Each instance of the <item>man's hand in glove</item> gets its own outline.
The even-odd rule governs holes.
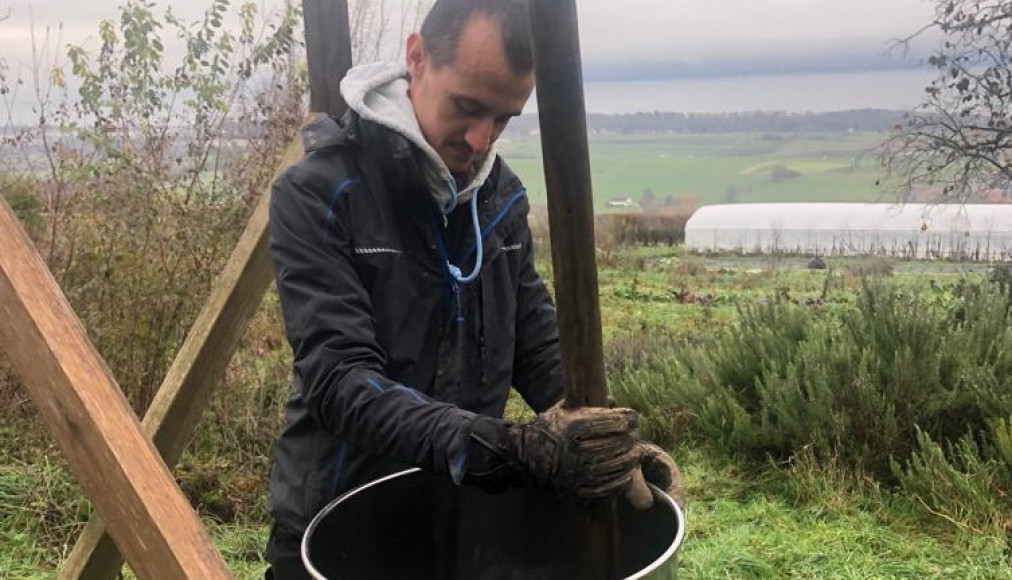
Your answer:
[[[633,474],[641,464],[642,451],[637,445],[637,415],[632,409],[587,407],[568,409],[560,403],[539,415],[528,425],[512,425],[488,418],[477,418],[472,427],[467,479],[490,489],[512,485],[554,490],[559,495],[585,500],[601,499],[617,495],[628,488]]]
[[[683,480],[679,469],[671,457],[660,447],[651,443],[641,441],[636,444],[640,457],[640,462],[632,477],[631,482],[626,492],[626,498],[636,509],[648,509],[653,503],[653,496],[646,484],[648,482],[663,490],[677,502],[680,506],[684,507],[685,497],[685,489]]]

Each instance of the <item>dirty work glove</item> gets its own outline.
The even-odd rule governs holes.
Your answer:
[[[640,463],[641,452],[636,447],[637,414],[633,410],[620,408],[612,409],[592,407],[568,409],[559,403],[537,416],[530,424],[512,425],[488,418],[478,418],[472,428],[471,437],[485,453],[478,451],[468,462],[469,480],[487,488],[495,487],[495,483],[505,481],[508,485],[550,489],[563,496],[584,500],[595,500],[617,495],[627,488],[634,471]]]
[[[678,505],[684,507],[685,495],[684,483],[679,469],[671,457],[660,447],[652,443],[641,441],[636,444],[640,459],[638,468],[634,470],[630,484],[626,491],[626,498],[636,509],[647,509],[653,505],[653,495],[645,483],[652,484],[664,491],[675,500]]]

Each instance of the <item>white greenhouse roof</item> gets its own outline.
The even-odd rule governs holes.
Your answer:
[[[686,223],[686,244],[689,249],[700,251],[788,252],[834,254],[887,254],[911,257],[945,257],[990,260],[1012,258],[1012,204],[930,204],[786,203],[782,204],[737,204],[706,206],[699,209]]]

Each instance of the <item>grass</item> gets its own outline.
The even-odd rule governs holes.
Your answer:
[[[685,473],[689,494],[688,535],[679,559],[679,579],[827,578],[850,579],[995,579],[1012,577],[1008,542],[1002,530],[968,530],[931,515],[911,499],[880,488],[859,477],[801,457],[785,465],[766,465],[748,470],[708,449],[704,441],[686,441],[672,450]],[[648,333],[664,333],[689,339],[716,326],[733,322],[738,304],[779,298],[803,301],[825,297],[825,307],[850,303],[860,282],[861,259],[831,260],[832,272],[805,270],[803,258],[687,257],[676,247],[617,249],[601,257],[600,293],[608,351]],[[89,509],[33,417],[14,417],[0,426],[0,578],[52,579],[61,559],[67,555]],[[236,442],[269,437],[255,433],[236,439],[222,434],[221,419],[209,414],[209,421],[178,474],[184,482],[202,481],[213,487],[237,491],[249,481],[265,480],[263,456],[270,446],[235,448]],[[208,488],[206,500],[223,496],[236,508],[201,512],[216,542],[238,579],[261,579],[267,528],[261,487],[237,500]],[[288,377],[284,342],[260,341],[247,369],[232,366],[230,384],[242,387],[222,394],[237,398],[232,406],[255,423],[257,412],[274,406],[257,398]],[[963,276],[982,276],[982,268],[948,263],[892,262],[889,271],[899,284],[924,285],[928,277],[943,286],[957,283]],[[518,420],[531,415],[515,397],[508,410]],[[273,369],[264,369],[255,362],[269,361]],[[206,477],[211,472],[229,476]]]
[[[639,200],[644,190],[651,188],[661,202],[668,195],[692,199],[701,204],[725,203],[732,200],[740,202],[871,201],[890,199],[887,189],[875,185],[880,176],[878,163],[863,155],[883,138],[877,133],[842,134],[814,134],[792,133],[783,135],[733,134],[706,135],[674,134],[629,137],[612,135],[592,135],[590,146],[592,175],[596,209],[604,211],[607,200],[616,197],[628,197]],[[524,181],[534,203],[545,202],[543,169],[539,141],[529,137],[502,144],[500,152]],[[796,173],[794,178],[777,179],[773,173],[778,166]]]
[[[826,578],[837,579],[913,579],[926,578],[980,580],[1009,578],[1012,574],[1003,538],[976,536],[948,530],[929,520],[903,500],[873,489],[867,490],[809,466],[785,470],[772,466],[746,474],[733,464],[713,457],[704,447],[684,446],[674,452],[685,473],[689,491],[688,534],[678,562],[679,580],[727,578],[732,579]],[[28,530],[10,529],[6,521],[0,532],[0,578],[41,579],[54,577],[56,556],[65,555],[71,546],[40,546]],[[261,579],[267,528],[263,522],[252,521],[224,524],[205,518],[216,544],[238,579]]]
[[[922,515],[899,498],[840,479],[833,474],[807,466],[786,471],[772,466],[757,473],[742,473],[735,465],[715,459],[703,449],[682,449],[678,457],[686,475],[692,502],[689,507],[689,535],[679,560],[679,578],[777,579],[781,578],[886,579],[946,578],[973,579],[1008,578],[1011,573],[1002,539],[951,535],[925,522]]]
[[[939,287],[956,285],[963,277],[984,275],[987,266],[953,262],[924,262],[855,257],[826,259],[831,270],[807,270],[808,257],[752,257],[737,255],[700,256],[684,255],[682,248],[657,246],[618,251],[609,261],[606,253],[599,267],[600,302],[606,341],[631,333],[650,331],[681,337],[691,337],[716,324],[727,324],[733,321],[740,304],[783,299],[812,303],[817,302],[830,306],[851,303],[865,273],[881,274],[884,269],[900,284],[923,287],[932,283]]]

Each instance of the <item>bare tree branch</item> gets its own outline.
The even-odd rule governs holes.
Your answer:
[[[397,59],[401,57],[407,34],[420,26],[422,18],[434,0],[350,0],[349,7],[351,38],[355,63],[371,62],[383,59]]]
[[[906,50],[912,40],[933,29],[943,34],[940,48],[926,61],[938,74],[925,89],[925,101],[906,115],[903,123],[895,127],[893,134],[879,149],[880,158],[890,175],[899,179],[900,186],[908,191],[918,184],[941,185],[943,196],[967,200],[984,191],[996,189],[1012,195],[1012,44],[1012,0],[934,0],[936,18],[912,34],[896,41]]]

